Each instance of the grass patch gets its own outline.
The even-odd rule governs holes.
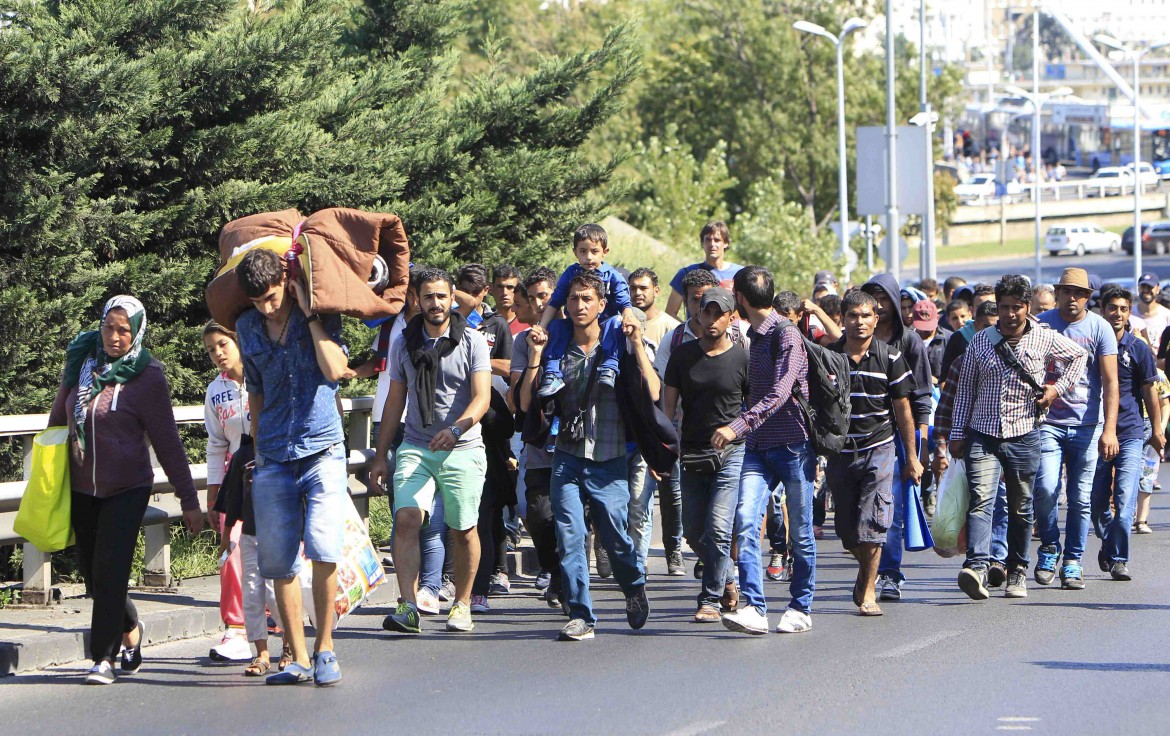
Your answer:
[[[369,498],[369,514],[368,525],[370,538],[375,546],[385,545],[389,541],[393,524],[392,514],[389,503],[389,499],[385,496]]]

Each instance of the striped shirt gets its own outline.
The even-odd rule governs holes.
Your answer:
[[[782,328],[782,317],[773,309],[759,326],[748,330],[750,345],[749,381],[750,385],[749,407],[729,425],[739,439],[747,435],[747,448],[753,450],[764,450],[779,446],[807,441],[808,436],[804,414],[792,394],[795,385],[807,396],[808,388],[808,371],[807,356],[799,330]],[[778,329],[782,331],[773,338],[772,333]]]
[[[860,452],[889,443],[894,439],[893,399],[909,397],[915,386],[914,378],[906,361],[900,352],[875,337],[859,360],[855,362],[846,349],[846,337],[842,338],[828,348],[846,355],[850,363],[850,421],[845,452]]]
[[[1044,412],[1038,411],[1033,389],[1005,364],[996,352],[991,337],[999,337],[996,327],[990,327],[976,333],[967,349],[957,385],[951,424],[951,441],[963,440],[970,430],[998,438],[1008,439],[1026,434],[1039,427],[1044,420]],[[1025,332],[1013,349],[1024,369],[1040,384],[1044,383],[1046,374],[1057,374],[1054,387],[1059,395],[1063,395],[1078,382],[1085,369],[1087,357],[1086,350],[1055,330],[1041,328],[1029,322]],[[1056,364],[1063,364],[1063,371],[1055,371]]]

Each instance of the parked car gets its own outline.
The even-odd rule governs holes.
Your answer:
[[[1050,227],[1047,232],[1045,244],[1051,256],[1056,256],[1065,253],[1072,253],[1079,256],[1092,252],[1105,252],[1114,253],[1121,249],[1121,236],[1106,230],[1098,225],[1088,222],[1073,222]]]
[[[1170,251],[1170,221],[1160,221],[1153,223],[1143,224],[1141,235],[1142,249],[1143,253],[1153,253],[1157,255],[1164,255]],[[1123,233],[1121,244],[1123,250],[1129,255],[1133,255],[1133,228],[1132,226]]]
[[[1161,180],[1161,176],[1151,163],[1147,162],[1140,162],[1138,169],[1138,180],[1144,190],[1157,188]],[[1131,163],[1125,167],[1132,176],[1133,170],[1133,164]]]
[[[968,203],[983,199],[988,199],[994,197],[996,193],[996,179],[994,173],[979,173],[973,175],[968,182],[959,184],[954,187],[954,192],[961,203]]]
[[[1087,196],[1121,194],[1123,189],[1128,189],[1132,192],[1134,184],[1134,177],[1131,169],[1120,167],[1102,167],[1094,175],[1085,181]]]

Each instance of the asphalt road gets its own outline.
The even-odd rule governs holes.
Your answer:
[[[0,680],[1,732],[24,736],[112,731],[122,734],[269,733],[336,734],[656,734],[678,736],[711,733],[923,734],[1016,731],[1041,734],[1165,733],[1170,726],[1170,626],[1170,578],[1160,566],[1170,555],[1170,501],[1155,495],[1154,535],[1134,537],[1133,583],[1116,583],[1097,570],[1086,568],[1087,589],[1078,592],[1032,586],[1027,600],[971,602],[954,586],[959,563],[928,552],[907,555],[909,581],[903,602],[884,604],[885,617],[863,620],[849,601],[854,569],[831,537],[821,542],[812,632],[754,637],[732,634],[717,624],[691,624],[695,580],[665,577],[661,552],[653,561],[649,592],[652,610],[646,629],[633,633],[625,625],[620,596],[612,582],[595,582],[601,620],[595,641],[566,644],[553,640],[564,619],[537,599],[529,583],[518,584],[512,596],[493,600],[494,613],[477,617],[477,630],[471,635],[446,634],[439,620],[428,618],[420,638],[391,637],[379,628],[385,609],[361,610],[343,623],[336,640],[345,681],[331,689],[269,687],[240,675],[240,666],[207,663],[207,641],[197,640],[147,647],[142,671],[109,687],[81,686],[82,665]],[[786,584],[768,582],[772,624],[787,601]]]
[[[1104,280],[1133,277],[1133,262],[1131,257],[1124,254],[1088,254],[1084,256],[1050,256],[1045,253],[1042,258],[1043,282],[1054,283],[1058,280],[1063,269],[1072,266],[1080,267],[1098,275]],[[1029,257],[953,264],[942,262],[938,264],[937,270],[940,283],[948,276],[958,275],[967,279],[970,284],[980,281],[993,283],[1001,276],[1007,273],[1021,273],[1031,278],[1035,270],[1033,257]],[[1164,256],[1144,254],[1142,272],[1155,272],[1163,279],[1170,278],[1170,255]],[[903,279],[918,280],[919,268],[915,264],[902,270]]]

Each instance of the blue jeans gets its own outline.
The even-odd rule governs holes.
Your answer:
[[[790,528],[790,550],[794,560],[790,588],[792,600],[788,607],[807,613],[811,611],[815,580],[816,549],[812,529],[812,513],[816,457],[808,441],[759,450],[748,449],[745,453],[740,484],[740,495],[736,506],[735,525],[740,583],[744,599],[765,615],[767,609],[762,582],[762,564],[760,542],[762,521],[773,492],[784,485]]]
[[[441,493],[436,493],[434,503],[429,515],[428,523],[419,530],[420,552],[419,587],[428,589],[431,593],[437,596],[441,586],[442,571],[445,561],[445,541],[448,528],[445,522],[445,513]],[[374,445],[376,446],[379,437],[381,422],[374,422],[372,428]],[[392,526],[390,544],[393,549],[395,526]],[[394,468],[392,459],[389,467]]]
[[[1128,562],[1130,536],[1143,464],[1144,438],[1121,440],[1119,454],[1110,462],[1098,459],[1091,497],[1091,517],[1097,537],[1102,540],[1102,548],[1105,556],[1112,562]],[[1112,500],[1118,511],[1116,516],[1109,505]]]
[[[697,551],[704,564],[702,576],[702,590],[698,597],[698,604],[717,604],[723,593],[726,583],[734,580],[730,556],[730,550],[745,451],[741,444],[732,454],[722,469],[716,473],[706,474],[683,472],[681,479],[682,503],[684,534],[692,548]]]
[[[900,582],[906,579],[901,570],[902,559],[904,550],[903,534],[904,522],[904,494],[901,486],[905,482],[902,478],[902,450],[900,437],[895,436],[895,457],[892,474],[893,516],[880,557],[878,574]]]
[[[1033,489],[1040,460],[1040,430],[1034,430],[1017,438],[1003,439],[972,431],[969,438],[966,470],[969,492],[967,566],[987,566],[994,557],[992,553],[994,508],[998,503],[1002,481],[1006,488],[1006,501],[1008,509],[1006,566],[1011,570],[1026,570],[1029,564],[1028,551],[1033,522]]]
[[[990,548],[992,560],[1006,564],[1008,549],[1007,545],[1008,523],[1009,515],[1008,510],[1006,484],[1001,478],[996,496],[992,517],[991,529],[992,533]]]
[[[565,318],[552,321],[548,326],[548,343],[544,352],[545,362],[543,375],[563,378],[560,364],[569,347],[573,330],[571,322]],[[619,369],[619,360],[625,341],[621,328],[621,316],[617,315],[609,318],[602,318],[600,322],[600,347],[603,358],[600,368],[613,370],[616,375]]]
[[[627,476],[630,494],[627,510],[627,530],[638,555],[639,563],[645,568],[652,539],[654,485],[651,482],[646,463],[637,449],[627,450]]]
[[[681,465],[676,461],[670,476],[661,482],[655,480],[651,475],[646,482],[651,486],[652,490],[657,491],[661,521],[662,535],[664,550],[667,555],[682,549],[683,531],[681,505],[682,507],[682,495],[680,483],[681,473]]]
[[[1079,561],[1083,555],[1090,524],[1090,501],[1098,454],[1098,442],[1102,429],[1101,424],[1072,426],[1045,424],[1041,426],[1040,463],[1035,482],[1035,513],[1041,546],[1053,546],[1060,552],[1060,535],[1058,517],[1058,498],[1062,465],[1067,468],[1068,476],[1066,485],[1067,505],[1066,538],[1064,548],[1064,560]]]
[[[645,572],[627,532],[627,507],[629,502],[626,457],[622,456],[602,462],[588,460],[557,450],[554,455],[550,493],[550,499],[556,528],[558,552],[561,562],[563,588],[571,619],[582,619],[591,624],[596,623],[589,588],[589,572],[585,544],[585,508],[587,503],[593,530],[608,553],[615,580],[627,596],[634,594],[645,585]]]

